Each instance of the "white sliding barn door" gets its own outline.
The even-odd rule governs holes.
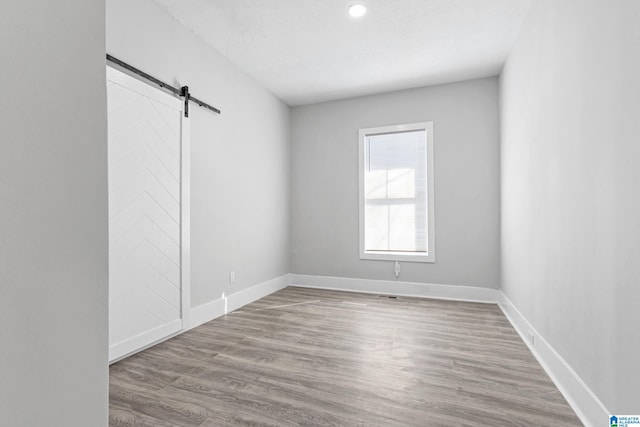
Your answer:
[[[183,144],[188,144],[182,111],[183,105],[181,100],[115,69],[107,67],[108,125],[109,244],[109,360],[113,361],[156,342],[182,329],[185,298],[188,290],[183,280],[183,252],[184,215]]]

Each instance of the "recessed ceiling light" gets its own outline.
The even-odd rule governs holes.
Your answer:
[[[349,7],[348,11],[350,16],[357,18],[364,16],[367,12],[367,9],[365,5],[361,4],[354,4]]]

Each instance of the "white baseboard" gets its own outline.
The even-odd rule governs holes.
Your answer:
[[[174,321],[124,341],[109,346],[109,364],[112,364],[124,358],[143,350],[167,339],[172,336],[174,336],[181,331],[182,325],[182,320],[178,319]]]
[[[466,301],[488,303],[497,303],[509,321],[578,416],[583,424],[588,427],[595,427],[608,420],[609,412],[597,397],[571,367],[537,331],[502,292],[495,289],[463,286],[348,278],[292,274],[288,274],[255,285],[237,292],[191,309],[190,314],[190,325],[185,325],[183,332],[233,311],[243,306],[289,286],[367,293]],[[110,360],[119,359],[132,352],[139,351],[128,349],[136,346],[135,342],[120,343],[117,348],[110,348]],[[160,333],[165,331],[154,331]]]
[[[389,294],[401,296],[420,297],[490,303],[497,303],[509,321],[578,416],[583,424],[588,427],[595,427],[608,420],[609,412],[603,404],[571,367],[535,329],[501,291],[495,289],[460,286],[377,280],[291,274],[290,279],[291,286],[365,293]],[[531,341],[531,334],[534,338],[534,345]]]
[[[221,298],[199,306],[192,308],[190,314],[190,326],[184,330],[193,328],[233,311],[243,306],[289,286],[289,275],[287,274],[271,280],[263,282]]]
[[[499,296],[499,306],[509,321],[533,354],[585,426],[592,427],[603,425],[607,422],[610,413],[597,397],[571,367],[537,331],[511,302],[501,290]],[[533,336],[533,343],[530,337]]]
[[[433,284],[428,284],[412,282],[392,281],[351,278],[290,274],[290,282],[292,286],[365,293],[382,294],[387,294],[401,296],[430,298],[489,303],[497,303],[498,293],[496,289],[465,286]]]
[[[190,314],[190,323],[185,330],[191,329],[201,325],[209,321],[222,316],[225,314],[225,298],[220,298],[198,306],[191,309]]]
[[[269,295],[288,286],[290,282],[289,273],[276,278],[256,285],[230,295],[229,294],[227,306],[227,313],[231,312],[241,307],[259,299]]]

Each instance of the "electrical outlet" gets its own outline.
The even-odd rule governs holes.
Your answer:
[[[235,272],[230,272],[229,275],[229,283],[234,283],[236,279],[236,277]]]
[[[394,265],[394,275],[396,279],[399,278],[400,274],[400,262],[396,261]]]

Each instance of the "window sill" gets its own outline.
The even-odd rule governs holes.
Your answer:
[[[360,253],[360,259],[365,260],[372,260],[395,261],[412,262],[435,263],[435,254],[396,252],[382,252],[378,251],[374,252],[369,252],[365,251]]]

